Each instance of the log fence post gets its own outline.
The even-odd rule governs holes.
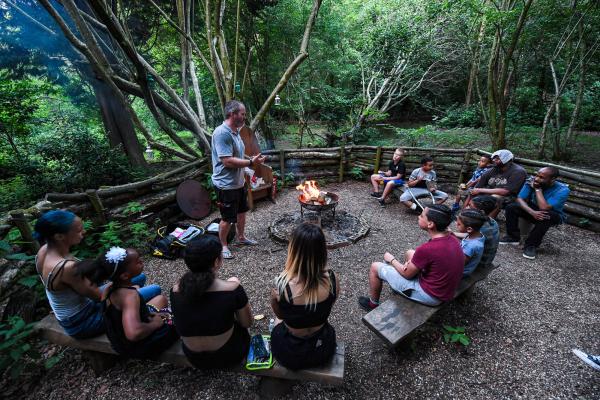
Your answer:
[[[285,152],[282,148],[279,152],[280,170],[280,178],[282,182],[282,185],[285,181]]]
[[[338,180],[339,183],[343,182],[344,177],[344,173],[345,153],[345,148],[344,144],[342,144],[339,151],[340,157],[339,173]]]
[[[92,189],[89,189],[85,192],[92,205],[98,216],[99,220],[102,225],[106,225],[107,221],[105,209],[98,194],[96,190]]]
[[[459,173],[457,185],[458,186],[463,183],[465,178],[464,177],[467,172],[468,172],[470,157],[471,159],[471,150],[467,150],[463,158],[463,163],[462,161],[461,169]]]
[[[16,226],[20,233],[23,241],[27,243],[27,247],[33,252],[31,253],[36,253],[40,248],[39,243],[34,239],[31,226],[28,221],[25,217],[24,211],[21,209],[9,211],[11,218],[11,223]]]
[[[378,146],[376,152],[376,156],[374,162],[374,169],[373,173],[375,174],[378,173],[379,169],[380,169],[382,153],[382,147],[380,146]]]

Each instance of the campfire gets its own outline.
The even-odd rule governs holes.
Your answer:
[[[328,196],[328,193],[320,190],[316,181],[312,180],[308,180],[295,187],[297,190],[303,192],[299,195],[299,199],[302,203],[316,205],[326,205],[330,204],[332,200],[331,196]]]
[[[319,188],[317,183],[313,180],[307,180],[295,188],[302,193],[298,197],[301,208],[301,215],[304,216],[304,209],[317,212],[320,215],[322,211],[332,211],[333,215],[333,219],[335,219],[335,208],[339,199],[338,195],[332,192],[321,191]]]

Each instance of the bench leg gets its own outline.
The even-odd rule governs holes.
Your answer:
[[[265,400],[278,398],[287,394],[290,392],[295,382],[290,380],[268,377],[262,377],[260,383],[260,398]]]
[[[108,354],[91,351],[85,351],[84,349],[83,353],[85,357],[88,361],[94,372],[97,376],[106,370],[110,368],[116,364],[118,356],[112,354]]]

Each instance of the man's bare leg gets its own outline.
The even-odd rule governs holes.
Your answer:
[[[230,229],[231,225],[232,224],[221,219],[220,223],[219,224],[219,238],[224,250],[228,250],[228,246],[227,239]]]
[[[242,213],[237,214],[237,232],[238,240],[241,241],[245,240],[245,228],[246,216],[246,212]]]

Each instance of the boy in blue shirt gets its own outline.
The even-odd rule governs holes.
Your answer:
[[[487,222],[487,218],[483,213],[476,209],[466,209],[460,213],[456,221],[458,232],[467,234],[461,241],[461,247],[465,256],[465,264],[463,272],[463,278],[472,274],[479,264],[484,253],[485,237],[480,231],[481,227]]]
[[[497,208],[497,199],[490,195],[481,195],[472,199],[469,206],[483,212],[486,216],[487,221],[480,229],[480,233],[485,237],[484,250],[478,268],[487,268],[491,266],[496,254],[499,243],[499,227],[497,222],[488,216]]]
[[[478,162],[478,168],[474,171],[470,180],[465,184],[461,184],[458,190],[456,195],[455,202],[452,208],[452,212],[455,213],[460,209],[460,202],[462,198],[468,196],[468,189],[475,186],[479,181],[481,177],[485,172],[489,171],[492,167],[492,163],[491,156],[487,155],[483,155]]]
[[[533,223],[534,227],[526,239],[523,254],[525,258],[532,259],[536,258],[537,249],[540,245],[543,237],[550,227],[562,223],[566,218],[563,208],[570,192],[568,186],[556,180],[559,175],[559,171],[556,167],[549,166],[540,169],[534,178],[527,181],[523,186],[517,197],[517,201],[506,207],[506,227],[507,235],[501,239],[500,244],[519,244],[520,238],[520,232],[518,224],[519,216]]]

